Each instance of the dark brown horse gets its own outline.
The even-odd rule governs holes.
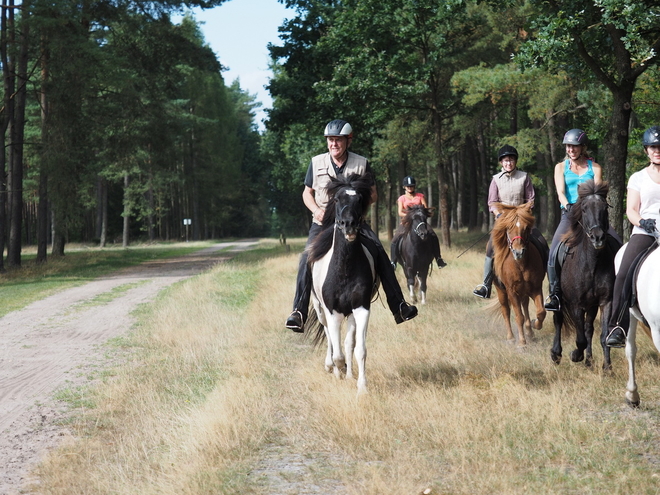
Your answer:
[[[401,222],[401,237],[399,243],[399,254],[407,281],[411,299],[413,303],[418,301],[414,288],[418,287],[422,304],[426,304],[427,279],[434,256],[433,243],[437,243],[437,239],[432,237],[430,228],[427,222],[431,214],[431,210],[421,205],[414,205],[406,209],[406,213]]]
[[[608,183],[596,184],[591,180],[580,185],[578,191],[579,198],[569,213],[570,228],[563,240],[568,248],[568,253],[561,267],[561,281],[562,303],[560,311],[554,313],[555,336],[551,353],[552,360],[559,365],[562,356],[561,335],[563,325],[576,332],[576,348],[570,355],[572,362],[584,361],[589,367],[592,362],[592,341],[594,330],[594,322],[599,308],[601,312],[601,344],[604,356],[603,369],[611,369],[610,350],[606,345],[607,325],[611,311],[613,287],[615,278],[614,257],[620,245],[617,240],[608,239],[609,222],[607,197]]]
[[[545,265],[541,254],[533,243],[529,242],[530,233],[535,223],[531,202],[518,206],[497,204],[496,208],[503,213],[496,221],[491,236],[495,254],[494,261],[495,284],[502,313],[507,330],[507,340],[514,341],[510,318],[510,310],[513,309],[518,331],[518,346],[524,346],[527,342],[526,338],[534,339],[533,329],[541,330],[546,314],[543,303],[542,285],[545,275]],[[536,319],[531,322],[528,308],[529,298],[534,301],[536,308]]]

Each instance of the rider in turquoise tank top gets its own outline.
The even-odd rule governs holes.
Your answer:
[[[584,182],[594,178],[593,162],[590,158],[587,161],[588,170],[580,176],[571,170],[571,164],[569,159],[565,159],[564,175],[565,185],[565,194],[570,204],[576,203],[578,199],[578,186]]]

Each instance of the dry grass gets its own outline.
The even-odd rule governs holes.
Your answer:
[[[456,259],[462,248],[442,252],[450,265],[430,278],[427,304],[415,320],[396,326],[380,300],[375,303],[369,328],[367,370],[370,393],[357,399],[355,382],[340,381],[323,371],[324,349],[313,349],[301,337],[282,328],[293,297],[297,254],[258,262],[226,264],[169,290],[154,307],[146,310],[131,341],[133,362],[95,392],[96,407],[76,417],[77,439],[52,454],[40,469],[39,493],[185,494],[214,493],[301,494],[418,494],[429,488],[431,494],[624,493],[658,493],[660,484],[660,387],[657,380],[660,362],[648,339],[640,337],[638,378],[643,408],[631,411],[623,402],[626,373],[623,351],[613,350],[614,373],[600,372],[601,351],[594,348],[595,368],[567,361],[556,367],[550,360],[552,317],[537,334],[537,340],[522,350],[506,343],[503,323],[470,294],[480,277],[483,257],[476,249]],[[574,343],[564,342],[565,357]]]

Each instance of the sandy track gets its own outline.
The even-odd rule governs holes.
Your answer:
[[[81,385],[88,381],[85,371],[97,366],[103,359],[103,343],[128,331],[134,322],[130,314],[140,304],[153,300],[160,290],[174,283],[199,273],[227,258],[227,252],[217,253],[222,249],[243,250],[255,245],[257,241],[248,240],[228,243],[220,243],[188,256],[145,263],[61,292],[0,318],[0,495],[19,493],[30,471],[48,449],[54,447],[68,432],[56,422],[63,415],[52,397],[54,392],[65,386]],[[114,290],[116,295],[107,302],[97,303],[93,299]]]

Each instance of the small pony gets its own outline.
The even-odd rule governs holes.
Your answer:
[[[596,184],[592,179],[579,185],[577,202],[573,205],[568,215],[570,226],[563,240],[569,251],[561,266],[561,281],[562,303],[560,310],[554,313],[555,335],[551,352],[551,358],[556,364],[560,363],[562,357],[561,334],[564,323],[576,332],[576,349],[572,351],[570,357],[573,362],[585,361],[586,366],[592,365],[592,342],[594,331],[594,322],[599,308],[601,312],[601,345],[604,357],[603,369],[611,369],[610,349],[605,343],[607,332],[607,326],[612,308],[612,296],[615,277],[614,264],[615,253],[608,245],[609,216],[607,198],[608,186],[606,182]]]
[[[529,243],[529,236],[535,222],[530,202],[516,207],[499,203],[494,206],[502,213],[495,223],[491,236],[494,249],[494,283],[496,287],[502,315],[507,329],[507,340],[512,342],[516,339],[513,334],[510,318],[510,311],[513,307],[518,333],[518,346],[524,346],[527,342],[526,337],[534,339],[533,329],[541,330],[546,314],[543,303],[542,285],[545,275],[545,266],[542,255],[533,243]],[[530,321],[528,302],[531,297],[536,305],[536,320]]]
[[[418,299],[415,293],[415,288],[419,289],[421,303],[426,305],[427,279],[434,256],[432,243],[434,239],[430,237],[430,230],[427,222],[432,210],[421,205],[414,205],[406,209],[406,215],[401,220],[402,232],[399,244],[399,254],[407,281],[412,302],[416,303]]]
[[[660,352],[660,299],[660,232],[656,229],[654,233],[658,247],[645,258],[639,267],[637,279],[635,282],[636,300],[635,304],[630,310],[631,317],[627,337],[625,351],[628,362],[629,377],[626,386],[626,402],[633,408],[639,407],[640,399],[635,378],[635,361],[637,352],[636,339],[636,333],[638,321],[644,323],[650,328],[652,340],[656,348]],[[626,246],[625,244],[616,255],[615,264],[618,271]]]
[[[332,179],[327,189],[329,200],[322,224],[322,229],[310,245],[308,261],[311,266],[313,284],[312,300],[319,323],[314,340],[318,345],[325,337],[328,345],[324,366],[337,377],[353,378],[353,354],[356,358],[358,370],[357,386],[359,395],[366,392],[366,337],[372,297],[377,292],[379,283],[375,270],[374,257],[361,243],[359,231],[370,202],[372,180],[368,177],[354,174],[347,178]],[[341,346],[341,325],[346,318],[348,322],[343,354]],[[309,320],[306,326],[314,326],[316,322]]]

